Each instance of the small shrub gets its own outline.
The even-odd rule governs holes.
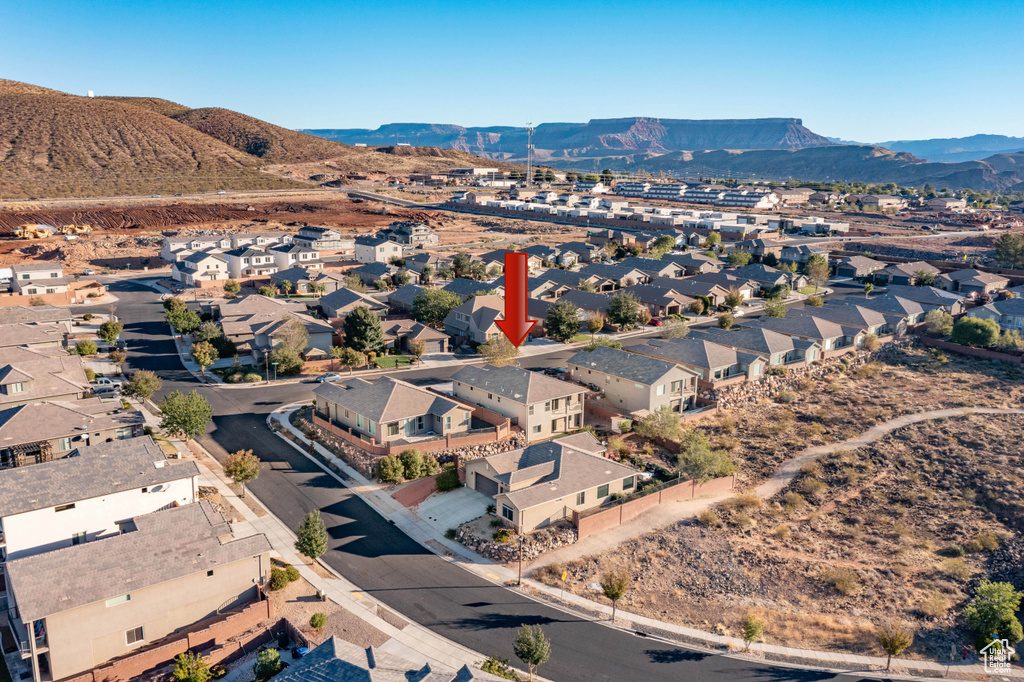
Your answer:
[[[273,567],[271,570],[271,575],[268,586],[268,590],[275,591],[282,589],[288,585],[289,581],[287,573],[284,569],[277,567]]]
[[[922,598],[918,605],[918,609],[922,615],[934,618],[944,616],[948,611],[950,607],[950,603],[948,599],[938,592],[932,592]]]
[[[782,391],[776,396],[776,400],[781,403],[787,404],[795,401],[797,397],[795,393],[791,391]]]
[[[518,674],[510,667],[508,659],[492,656],[486,659],[480,666],[481,671],[485,672],[500,678],[510,680],[519,680]]]
[[[974,553],[985,551],[993,551],[999,548],[999,538],[993,533],[981,533],[967,543],[964,548],[967,552]]]
[[[940,571],[947,577],[960,581],[965,581],[969,580],[972,574],[972,570],[965,560],[961,558],[951,558],[942,562],[940,566]]]
[[[858,575],[854,570],[842,567],[825,570],[821,575],[822,579],[828,584],[845,596],[852,596],[860,592],[863,587]]]
[[[445,531],[445,535],[446,539],[453,540],[457,540],[457,529],[453,527],[454,528],[449,528]]]
[[[398,457],[403,467],[405,480],[413,480],[422,477],[425,470],[423,454],[418,450],[414,448],[410,448],[401,452]]]
[[[954,543],[943,549],[939,553],[944,556],[955,558],[965,556],[966,552],[965,548],[958,544]]]
[[[719,418],[719,429],[725,434],[734,434],[737,428],[737,422],[734,416],[729,415],[725,415]]]
[[[620,456],[620,457],[629,455],[631,451],[630,448],[621,437],[614,436],[608,440],[608,449]]]
[[[499,543],[504,544],[509,542],[513,538],[513,533],[511,529],[504,528],[495,532],[492,536],[493,541]]]
[[[748,493],[744,493],[735,496],[728,501],[731,507],[738,510],[745,511],[759,508],[762,502],[761,498],[754,494]]]
[[[432,476],[438,473],[441,468],[435,457],[430,456],[425,456],[423,462],[424,475],[428,476]]]
[[[96,372],[89,368],[83,368],[88,381],[90,382],[95,381],[96,377]]]
[[[828,487],[825,483],[815,478],[805,477],[800,482],[798,485],[800,492],[806,495],[817,497]]]
[[[784,540],[790,538],[792,534],[791,527],[785,524],[782,524],[772,531],[772,536],[778,539]]]
[[[487,514],[492,514],[496,513],[496,505],[494,504],[488,504],[486,510]]]
[[[697,518],[700,524],[706,527],[715,528],[719,528],[723,526],[723,523],[720,517],[712,509],[706,509],[698,514]]]
[[[755,524],[754,520],[749,515],[741,511],[733,513],[729,520],[730,525],[744,530],[752,528]]]
[[[255,373],[245,373],[241,380],[247,383],[256,383],[261,381],[265,378],[260,375]],[[241,375],[235,374],[236,377]]]
[[[463,485],[460,480],[458,471],[454,464],[450,463],[445,465],[435,479],[435,489],[439,492],[445,492],[459,488]]]
[[[298,569],[294,566],[290,564],[286,564],[283,568],[284,568],[287,578],[289,582],[293,582],[299,580],[301,576]]]
[[[790,510],[796,510],[803,506],[806,502],[804,497],[795,491],[788,491],[783,496],[783,505]]]
[[[493,528],[499,528],[504,525],[502,520],[498,518],[490,519],[489,525]]]
[[[75,346],[74,353],[83,356],[92,356],[97,354],[98,350],[96,344],[92,340],[84,339],[76,342]]]
[[[82,316],[85,321],[89,321],[93,319],[93,314],[91,313],[86,313]]]
[[[318,631],[323,629],[326,624],[326,615],[320,612],[316,612],[318,613],[314,613],[310,620],[310,625],[313,629]]]
[[[405,468],[397,456],[389,455],[380,459],[377,464],[377,476],[382,482],[389,483],[401,483],[405,480],[404,475]]]

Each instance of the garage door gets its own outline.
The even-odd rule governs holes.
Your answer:
[[[475,473],[475,489],[480,492],[490,497],[492,497],[498,494],[499,487],[497,482],[489,478],[478,473]]]

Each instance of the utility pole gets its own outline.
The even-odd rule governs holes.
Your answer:
[[[532,142],[532,134],[534,130],[532,123],[529,123],[527,127],[528,142],[527,147],[527,173],[526,186],[531,187],[533,173],[532,172],[533,147]]]

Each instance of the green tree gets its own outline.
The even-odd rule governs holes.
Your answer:
[[[728,259],[731,266],[738,267],[743,267],[750,263],[752,257],[750,253],[744,251],[734,250],[729,254]]]
[[[650,257],[656,260],[660,259],[675,247],[675,239],[670,235],[665,234],[658,237],[652,245],[650,249]]]
[[[606,185],[610,185],[614,179],[614,173],[609,169],[605,169],[601,171],[601,181]]]
[[[184,309],[187,306],[181,298],[172,296],[164,299],[162,305],[164,310],[168,312],[172,310]]]
[[[280,672],[284,667],[277,649],[260,649],[253,667],[253,674],[257,682],[265,682]]]
[[[829,276],[829,266],[827,257],[822,254],[816,253],[810,256],[806,265],[806,271],[808,278],[815,287],[815,293],[827,280]]]
[[[278,374],[289,376],[298,374],[302,371],[303,359],[300,354],[289,348],[282,345],[272,350],[269,359],[271,364],[276,363],[276,370]]]
[[[734,318],[732,314],[728,313],[722,313],[718,318],[718,324],[719,328],[726,330],[730,329],[734,324]]]
[[[1009,351],[1015,351],[1024,349],[1024,342],[1019,331],[1013,330],[1004,330],[996,344],[999,349]]]
[[[824,299],[820,296],[815,295],[811,295],[806,299],[805,304],[811,307],[822,307],[824,304]]]
[[[726,306],[733,308],[741,306],[744,299],[740,291],[736,288],[732,286],[729,290],[724,300]]]
[[[551,650],[550,640],[544,634],[539,625],[523,625],[516,635],[513,641],[513,649],[515,654],[526,666],[532,682],[537,669],[549,659]]]
[[[577,288],[580,291],[591,293],[596,292],[596,285],[589,281],[581,281]]]
[[[913,278],[913,284],[916,286],[930,286],[934,284],[935,278],[935,274],[931,272],[922,269],[922,270],[915,271]]]
[[[769,252],[762,257],[761,263],[769,267],[776,267],[779,263],[778,257],[773,253]]]
[[[123,330],[123,323],[112,321],[107,321],[102,323],[99,329],[98,336],[102,339],[107,342],[108,345],[112,345],[117,341]]]
[[[669,441],[677,440],[682,437],[683,432],[680,423],[679,415],[671,410],[670,406],[662,405],[656,410],[634,423],[634,431],[642,437],[651,439],[657,438]]]
[[[351,348],[345,347],[340,358],[342,366],[349,368],[351,374],[355,367],[366,364],[366,356],[362,353]]]
[[[748,613],[744,618],[741,627],[742,634],[745,645],[745,650],[749,650],[750,644],[760,638],[764,631],[765,623],[763,618],[752,613]]]
[[[713,249],[716,246],[721,242],[721,236],[718,232],[712,231],[707,236],[705,241],[708,247]]]
[[[409,448],[399,453],[398,457],[402,464],[404,478],[408,480],[413,480],[422,477],[425,473],[424,462],[424,458],[421,452],[414,448]]]
[[[468,276],[475,280],[480,281],[486,279],[488,275],[486,265],[480,261],[474,261],[469,265]]]
[[[601,575],[599,581],[603,595],[611,601],[613,606],[612,623],[615,622],[617,607],[617,601],[624,597],[628,591],[631,583],[631,579],[629,574],[626,570],[619,571],[611,570]]]
[[[318,294],[322,294],[326,292],[326,285],[322,282],[310,282],[309,286],[309,290],[313,293]]]
[[[367,288],[358,274],[351,274],[343,277],[344,287],[352,291],[359,293],[367,293]]]
[[[380,320],[368,307],[358,306],[345,317],[342,327],[346,346],[360,352],[377,351],[384,347],[384,340]]]
[[[237,280],[229,279],[224,283],[223,288],[225,293],[231,295],[236,295],[240,293],[241,287],[240,283]]]
[[[1011,583],[983,580],[978,586],[974,600],[967,607],[964,613],[967,625],[974,631],[976,648],[980,650],[994,639],[1006,639],[1012,645],[1024,639],[1021,622],[1015,616],[1019,610],[1024,593],[1017,591]]]
[[[323,555],[328,549],[328,536],[326,527],[321,517],[319,510],[315,509],[306,514],[302,523],[297,530],[295,548],[299,553],[311,559],[316,559]]]
[[[192,359],[200,366],[202,372],[219,359],[217,349],[210,343],[206,341],[194,343],[191,350]]]
[[[670,319],[663,324],[660,331],[661,337],[665,339],[678,338],[685,338],[689,332],[689,328],[684,320]]]
[[[326,614],[319,612],[314,613],[310,620],[310,627],[317,631],[321,630],[325,627],[326,623]]]
[[[764,305],[764,312],[766,316],[771,317],[784,318],[787,313],[787,306],[780,300],[767,300]]]
[[[441,289],[426,289],[414,297],[412,313],[415,320],[432,327],[439,327],[450,312],[461,304],[462,300],[457,294]]]
[[[425,341],[419,340],[415,340],[408,343],[409,352],[417,361],[426,353],[426,345]]]
[[[258,294],[265,297],[272,298],[276,296],[276,291],[273,287],[269,286],[260,286],[257,290]]]
[[[999,265],[1006,268],[1017,269],[1024,268],[1024,236],[1019,233],[1005,232],[995,241],[995,258]]]
[[[147,400],[157,391],[161,389],[162,385],[162,380],[153,372],[149,370],[136,370],[122,387],[121,392],[127,397],[133,397],[142,400]]]
[[[897,656],[912,645],[914,637],[914,633],[908,625],[894,621],[887,621],[880,626],[877,632],[877,639],[883,651],[887,656],[886,671],[890,670],[892,657]]]
[[[637,325],[640,306],[639,301],[635,295],[631,293],[619,293],[612,297],[608,307],[607,316],[609,322],[625,329],[631,328]]]
[[[393,280],[396,287],[401,287],[406,285],[410,283],[412,278],[407,270],[401,270],[394,276]]]
[[[560,300],[549,308],[546,317],[545,326],[549,335],[556,340],[564,342],[569,341],[579,333],[581,322],[580,309],[568,301]]]
[[[870,294],[873,289],[874,289],[874,285],[869,282],[864,284],[864,290],[866,299]]]
[[[457,277],[462,276],[469,273],[471,258],[466,252],[459,252],[453,260],[452,267],[454,272]]]
[[[519,349],[510,342],[508,338],[501,334],[497,338],[480,345],[476,351],[486,359],[487,363],[498,367],[510,365],[514,363],[519,354]]]
[[[175,657],[172,675],[174,682],[206,682],[211,679],[211,674],[208,663],[202,656],[188,652],[184,652]]]
[[[389,483],[402,483],[404,480],[404,466],[397,456],[391,455],[387,455],[378,460],[377,465],[377,476],[382,482]]]
[[[261,472],[262,464],[259,458],[250,450],[240,450],[229,455],[224,470],[226,475],[230,477],[235,483],[241,487],[242,493],[241,497],[244,498],[246,493],[246,484],[257,479]]]
[[[287,296],[290,292],[292,287],[292,283],[288,280],[280,280],[280,287],[283,292]]]
[[[943,337],[948,336],[952,331],[954,324],[954,318],[948,313],[940,309],[934,309],[925,314],[924,321],[926,331],[931,335]]]
[[[702,483],[711,479],[731,475],[736,468],[725,450],[713,450],[704,431],[689,429],[682,435],[678,459],[678,463],[680,476]]]
[[[332,364],[332,369],[336,368],[338,359],[341,359],[344,353],[345,347],[341,346],[336,346],[332,345],[329,350],[329,355],[333,361]]]
[[[159,406],[162,415],[160,425],[161,429],[173,436],[177,436],[187,440],[196,438],[204,433],[207,425],[212,420],[212,409],[205,397],[194,390],[187,395],[175,390],[165,397]]]
[[[165,314],[167,323],[179,334],[189,334],[197,330],[201,324],[201,320],[198,314],[193,310],[186,308],[174,308]]]
[[[275,347],[282,348],[292,351],[298,354],[304,353],[309,344],[309,334],[308,330],[303,322],[295,318],[291,318],[276,331],[272,335],[275,342]]]
[[[422,282],[426,283],[430,283],[433,275],[435,271],[435,267],[428,263],[422,267],[420,275]]]
[[[595,334],[603,329],[605,324],[605,320],[604,316],[598,313],[595,313],[586,319],[585,325],[588,332],[590,332],[593,340]]]
[[[445,280],[451,280],[456,276],[452,267],[447,265],[439,267],[437,271],[437,275],[440,279]]]
[[[995,320],[970,317],[963,317],[953,325],[951,336],[953,342],[963,345],[979,347],[986,347],[994,345],[999,339],[1000,333],[1000,326]]]
[[[223,331],[221,327],[217,322],[211,321],[205,321],[207,322],[202,322],[196,333],[196,338],[201,341],[211,342],[223,336]]]
[[[89,339],[84,339],[76,342],[75,346],[74,353],[81,356],[92,356],[97,354],[98,350],[96,343]]]

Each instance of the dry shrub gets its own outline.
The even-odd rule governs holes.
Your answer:
[[[726,414],[721,416],[718,421],[718,427],[723,434],[733,434],[737,429],[737,420],[731,415]]]
[[[721,527],[723,523],[720,518],[713,510],[707,509],[698,514],[697,518],[699,522],[702,525],[706,527],[717,528]]]
[[[824,582],[834,588],[840,593],[846,596],[852,596],[860,592],[863,587],[859,577],[855,571],[849,568],[840,567],[823,570],[820,576]]]
[[[969,580],[973,572],[970,566],[964,559],[958,558],[950,558],[940,563],[940,570],[942,574],[951,579],[961,581],[965,581]]]
[[[980,534],[965,544],[964,548],[967,552],[974,553],[985,551],[993,551],[999,548],[999,537],[994,533],[987,532]]]
[[[924,616],[936,618],[944,616],[950,608],[950,602],[946,597],[937,592],[930,592],[922,598],[917,607],[919,612]]]
[[[805,477],[800,480],[798,487],[801,493],[814,497],[818,497],[820,495],[826,490],[827,486],[824,482],[815,478]]]
[[[742,493],[726,501],[724,504],[727,508],[742,511],[753,510],[759,508],[762,503],[761,498],[754,494],[750,493]]]
[[[751,517],[742,511],[736,511],[729,519],[729,524],[742,530],[746,530],[754,527],[755,523]]]
[[[786,524],[782,524],[776,528],[772,531],[772,536],[776,538],[781,540],[785,540],[791,537],[792,533],[790,526]]]
[[[806,502],[805,497],[794,491],[788,491],[783,496],[782,500],[784,506],[790,510],[796,510],[803,506]]]

